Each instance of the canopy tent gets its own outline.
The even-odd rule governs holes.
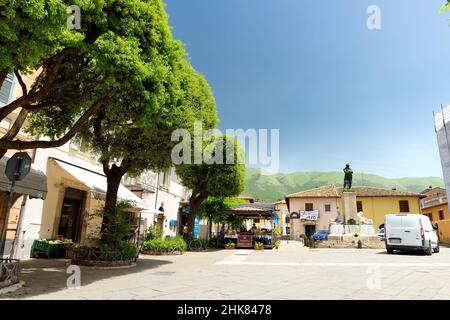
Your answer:
[[[274,244],[274,221],[275,205],[266,203],[242,203],[221,211],[222,215],[228,215],[237,217],[245,219],[263,219],[271,221],[272,226],[271,229],[271,234],[268,239],[266,235],[250,235],[246,232],[242,233],[242,232],[237,235],[237,247],[246,248],[251,248],[253,245],[253,240],[257,241],[258,237],[259,237],[260,242],[264,243],[265,247],[273,248]]]
[[[47,177],[43,172],[32,165],[30,171],[26,177],[22,180],[16,182],[13,190],[16,194],[20,194],[27,195],[31,198],[45,199],[47,194]],[[3,191],[9,192],[11,188],[11,181],[6,177],[5,172],[6,165],[9,158],[4,156],[0,161],[0,190]]]
[[[106,194],[107,186],[107,179],[105,175],[97,172],[91,171],[63,161],[56,159],[52,159],[59,167],[65,171],[75,179],[87,186],[90,189],[95,199],[104,199]],[[120,184],[118,192],[118,199],[125,201],[129,201],[133,204],[134,208],[140,211],[143,210],[149,209],[147,205],[140,198],[127,188],[121,184]]]
[[[273,214],[275,210],[275,205],[267,203],[243,203],[234,206],[230,208],[222,210],[221,213],[225,215],[232,215],[246,219],[262,219],[273,220]]]

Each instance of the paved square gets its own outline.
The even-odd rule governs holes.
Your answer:
[[[77,289],[67,289],[67,260],[54,260],[36,259],[23,262],[22,278],[26,283],[25,287],[11,294],[5,295],[0,298],[47,299],[450,299],[450,248],[442,248],[440,253],[429,256],[418,254],[400,254],[388,255],[384,250],[366,249],[311,249],[304,247],[298,242],[283,242],[280,250],[255,251],[251,250],[213,250],[206,252],[189,252],[179,256],[141,256],[136,267],[116,270],[101,270],[81,267],[81,287]]]

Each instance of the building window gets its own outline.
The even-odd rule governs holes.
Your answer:
[[[70,140],[70,144],[69,145],[71,149],[85,153],[86,153],[88,149],[86,141],[82,138],[78,136],[76,136]]]
[[[9,129],[8,130],[11,128],[12,123],[11,119],[7,118],[6,118],[2,120],[1,121],[0,126],[5,129]]]
[[[357,212],[362,212],[363,210],[363,206],[362,201],[358,201],[356,202],[357,208]]]
[[[329,212],[327,213],[331,212],[331,205],[329,204],[325,204],[325,207],[324,205],[325,212]]]
[[[290,223],[290,219],[289,216],[285,216],[285,223],[288,224]]]
[[[439,210],[439,220],[444,220],[445,219],[444,212],[443,210]]]
[[[424,213],[424,215],[428,217],[430,220],[431,221],[433,221],[432,214],[433,213]]]
[[[400,200],[399,202],[399,206],[400,212],[410,212],[409,205],[409,201],[405,200]]]
[[[13,73],[9,73],[2,84],[0,84],[0,107],[6,105],[10,102],[13,90],[14,79],[14,75]]]
[[[305,203],[305,211],[311,211],[315,210],[313,208],[313,203]]]
[[[169,180],[170,170],[168,170],[159,173],[159,186],[165,189],[169,189]]]

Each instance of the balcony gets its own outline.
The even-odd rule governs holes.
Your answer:
[[[434,206],[448,203],[448,200],[446,196],[442,196],[444,197],[426,198],[421,200],[421,208],[423,209]]]
[[[157,178],[157,174],[152,172],[145,172],[137,177],[132,177],[128,176],[124,177],[123,181],[122,183],[129,189],[134,192],[148,193],[147,194],[156,192]]]

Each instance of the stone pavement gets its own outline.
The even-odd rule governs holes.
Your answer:
[[[141,256],[136,267],[116,270],[99,270],[81,266],[81,287],[77,289],[68,289],[66,283],[69,276],[66,272],[68,264],[68,260],[56,260],[36,259],[23,261],[22,278],[26,283],[25,287],[11,294],[0,296],[4,299],[201,299],[414,299],[450,299],[450,248],[442,248],[440,253],[428,256],[417,253],[388,255],[384,250],[374,249],[309,249],[294,241],[283,242],[280,249],[259,251],[247,250],[213,250],[205,252],[189,252],[179,256]]]

